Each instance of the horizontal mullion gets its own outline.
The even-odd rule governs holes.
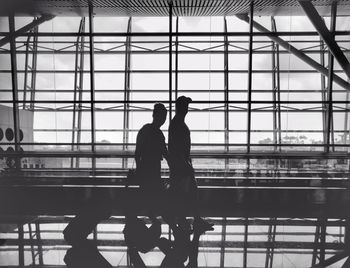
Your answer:
[[[207,74],[214,73],[238,73],[247,74],[248,70],[244,69],[238,70],[232,70],[225,71],[224,69],[220,70],[209,70],[211,69],[203,70],[197,70],[199,69],[192,70],[188,69],[184,70],[179,69],[178,71],[173,70],[172,73],[203,73]],[[27,73],[45,74],[49,73],[50,74],[73,74],[77,71],[73,70],[28,70]],[[128,70],[128,73],[147,73],[156,74],[161,73],[168,74],[169,70],[164,69],[164,70],[139,69],[137,70]],[[285,69],[287,70],[280,70],[279,73],[303,73],[301,74],[308,73],[312,73],[319,74],[318,70],[291,70]],[[94,70],[94,73],[120,73],[125,74],[125,69],[107,70],[100,70],[96,69],[98,70]],[[252,70],[252,73],[257,73],[272,74],[275,72],[272,70]],[[4,70],[0,70],[0,73],[11,73],[11,70],[6,70],[2,69]],[[342,73],[345,71],[338,69],[340,70],[334,70],[334,73]],[[17,70],[17,73],[25,73],[25,70]],[[85,73],[90,73],[90,70],[78,71]]]
[[[68,41],[53,40],[47,41],[38,39],[35,43],[38,44],[65,44],[69,45],[76,44],[76,40],[66,40]],[[187,44],[192,43],[190,44],[205,43],[224,43],[224,40],[213,40],[207,39],[209,40],[179,40],[178,43],[181,44]],[[169,44],[169,41],[163,40],[165,41],[159,40],[133,40],[129,43],[132,44]],[[287,42],[291,44],[295,43],[312,44],[320,45],[320,40],[305,39],[303,40],[290,40]],[[126,44],[126,41],[112,40],[105,40],[101,41],[97,40],[94,40],[94,44]],[[227,44],[248,44],[250,40],[229,40]],[[29,42],[25,41],[16,40],[16,44],[20,44],[24,45],[28,44],[33,45],[34,41],[30,40]],[[254,40],[253,43],[262,43],[264,44],[274,42],[271,40]],[[349,39],[337,39],[336,41],[340,43],[349,43],[350,41]],[[84,45],[85,44],[89,45],[89,41],[84,41]],[[81,43],[83,42],[78,42]]]
[[[212,89],[178,89],[178,92],[201,93],[205,93],[212,94],[226,92],[226,90],[222,89],[216,89],[210,88]],[[307,93],[322,93],[326,90],[314,90],[304,89],[306,90],[298,89],[280,89],[279,92],[282,93],[296,94]],[[47,89],[35,88],[36,93],[73,93],[76,91],[73,89]],[[134,89],[130,88],[130,93],[140,93],[169,92],[169,89]],[[123,89],[101,89],[95,88],[95,93],[113,93],[118,92],[123,93],[126,91]],[[274,93],[274,89],[252,89],[251,91],[254,93]],[[249,91],[246,89],[229,89],[229,93],[245,93]],[[349,90],[341,89],[335,89],[331,92],[336,93],[347,93]],[[0,89],[0,93],[3,92],[12,92],[12,89]],[[83,93],[90,93],[89,89],[83,89]],[[18,92],[24,92],[24,89],[18,89]]]
[[[273,147],[277,146],[282,147],[323,147],[327,144],[311,144],[307,143],[303,144],[285,143],[255,143],[257,144],[252,143],[251,146],[256,147]],[[52,142],[20,142],[19,144],[24,146],[29,145],[34,145],[32,146],[41,145],[65,145],[69,146],[73,145],[78,146],[88,146],[92,144],[89,142],[85,143],[57,142],[58,143]],[[239,147],[246,146],[246,143],[229,143],[225,144],[221,143],[194,143],[190,145],[193,147],[199,146],[204,147]],[[102,143],[96,142],[95,145],[98,146],[121,146],[132,147],[137,146],[133,143]],[[350,147],[350,144],[332,144],[332,146],[337,147]],[[15,143],[8,142],[0,143],[0,145],[12,145]],[[59,132],[55,130],[52,130],[52,132]],[[245,130],[241,132],[246,132]],[[51,132],[51,131],[47,131],[47,132]],[[209,149],[204,149],[207,150]]]
[[[329,153],[304,151],[282,152],[229,152],[221,151],[223,152],[193,151],[190,156],[194,159],[198,158],[199,159],[350,159],[350,153],[346,152],[335,152]],[[83,151],[74,152],[70,151],[53,151],[48,150],[44,151],[35,151],[13,152],[0,152],[0,157],[7,157],[20,158],[35,157],[56,158],[54,157],[65,158],[77,157],[88,158],[134,158],[134,151],[118,151],[112,150],[107,152],[105,151],[101,152]]]
[[[255,32],[250,33],[250,32],[190,32],[128,32],[96,32],[92,33],[65,32],[40,32],[36,33],[30,32],[26,32],[18,33],[17,37],[27,36],[50,37],[71,37],[84,36],[88,37],[92,36],[95,37],[125,37],[129,36],[134,37],[138,36],[143,37],[170,37],[168,36],[191,37],[214,36],[218,37],[229,36],[227,37],[236,36],[244,36],[249,37],[250,35],[255,36],[295,36],[319,36],[318,32],[314,31],[296,31],[262,32]],[[335,31],[333,35],[349,35],[350,31]],[[0,36],[6,36],[10,33],[6,32],[0,32]]]
[[[299,129],[295,130],[286,129],[276,130],[271,129],[269,130],[262,130],[252,129],[251,132],[254,133],[273,133],[279,131],[283,133],[323,133],[323,130],[307,130],[309,129],[303,130]],[[220,129],[202,129],[204,130],[197,129],[193,129],[190,131],[194,133],[198,132],[203,133],[203,132],[212,133],[218,132],[225,133],[223,132],[236,133],[246,133],[247,131],[248,130],[240,129],[232,129],[228,130]],[[70,129],[49,129],[45,128],[47,129],[33,129],[34,132],[70,132],[74,130]],[[97,132],[123,132],[126,130],[122,129],[101,129],[95,128],[96,133]],[[127,132],[137,132],[140,130],[136,129],[128,129]],[[89,132],[92,130],[90,129],[81,129],[80,132]],[[344,130],[335,130],[332,132],[337,133],[344,133]],[[167,130],[164,131],[167,132]],[[223,145],[225,144],[220,144]]]
[[[246,104],[250,103],[255,104],[275,104],[273,103],[280,104],[328,104],[330,103],[327,101],[280,101],[258,100],[246,101],[242,100],[238,101],[234,100],[225,101],[221,100],[216,101],[214,100],[195,100],[191,102],[192,105],[197,104],[224,104],[228,103],[235,104]],[[55,104],[64,103],[70,104],[77,103],[91,103],[91,100],[80,100],[82,101],[76,100],[77,101],[71,100],[33,100],[35,101],[27,100],[20,100],[16,101],[10,100],[0,100],[0,103],[14,103],[12,102],[19,103],[51,103]],[[100,104],[107,103],[138,103],[143,104],[151,103],[151,104],[155,103],[155,100],[94,100],[93,103],[97,104],[102,103]],[[350,100],[339,101],[333,100],[331,104],[350,104]],[[168,100],[157,100],[157,102],[167,103],[171,102]],[[192,111],[196,111],[195,107],[189,110]],[[214,109],[209,111],[215,111]]]
[[[310,110],[311,109],[297,109],[299,110],[291,109],[281,109],[280,112],[283,113],[321,113],[327,110],[323,109],[317,110],[314,109]],[[74,111],[73,109],[57,108],[58,109],[51,108],[47,108],[43,107],[45,108],[35,109],[30,111],[37,112],[70,112],[70,113]],[[95,108],[94,111],[97,112],[124,112],[123,108],[118,109],[106,108]],[[256,110],[252,109],[252,112],[263,113],[271,113],[275,111],[273,109],[267,110]],[[248,109],[241,110],[243,109],[239,109],[235,110],[231,110],[228,112],[233,113],[240,113],[248,111],[246,110]],[[341,113],[350,112],[350,107],[349,109],[343,110],[334,110],[331,112],[336,113]],[[134,109],[130,109],[127,111],[131,112],[135,112],[139,113],[140,112],[145,112],[144,110]],[[210,110],[210,113],[221,113],[225,112],[224,108],[223,110]],[[207,108],[206,110],[198,110],[190,111],[197,113],[208,112]],[[91,108],[85,108],[87,109],[82,109],[78,111],[85,112],[91,112]],[[152,110],[153,109],[148,110],[151,112]]]
[[[206,51],[198,50],[181,50],[182,49],[178,50],[178,55],[183,54],[220,54],[224,55],[224,50],[204,50]],[[39,50],[34,53],[39,54],[47,54],[51,55],[56,54],[76,54],[76,50],[57,50],[53,51],[45,50]],[[169,50],[157,50],[153,51],[139,50],[131,50],[131,55],[134,54],[169,54]],[[95,49],[93,53],[97,55],[104,54],[108,55],[119,54],[125,55],[125,50],[109,51],[103,51]],[[246,50],[228,50],[227,54],[249,54]],[[273,54],[273,50],[258,50],[253,52],[253,54]],[[307,55],[308,54],[319,54],[323,51],[317,50],[306,50],[302,52]],[[24,50],[17,50],[15,54],[25,54],[28,53]],[[290,52],[281,49],[278,54],[290,54]],[[0,54],[10,54],[10,51],[0,51]],[[83,54],[89,54],[89,51],[84,51]],[[29,51],[28,54],[32,54],[35,52]],[[175,54],[174,50],[171,54]],[[329,53],[326,50],[325,53]]]

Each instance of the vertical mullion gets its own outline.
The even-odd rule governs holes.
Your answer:
[[[332,126],[333,124],[333,95],[332,97],[333,93],[332,94],[333,88],[333,83],[334,61],[334,57],[330,51],[330,48],[328,48],[329,52],[328,59],[328,66],[329,68],[327,85],[328,93],[328,105],[327,126],[327,152],[329,152],[330,146],[330,142],[331,130],[333,134],[333,130],[334,131]],[[334,35],[336,24],[337,3],[335,0],[332,4],[331,11],[331,17],[330,32]],[[334,136],[332,135],[333,138],[332,143],[334,144]],[[334,147],[333,145],[332,150],[333,151],[334,151]]]
[[[227,227],[226,229],[227,223],[227,218],[225,217],[223,218],[222,227],[221,241],[220,256],[220,267],[225,267],[225,251],[226,237],[226,233]]]
[[[169,2],[169,123],[172,117],[172,40],[173,36],[172,29],[172,20],[173,4],[171,0]]]
[[[276,80],[277,86],[277,100],[278,102],[277,107],[277,111],[278,119],[277,117],[278,133],[278,144],[282,145],[282,135],[281,130],[282,126],[281,121],[281,102],[280,104],[281,99],[280,88],[281,90],[280,83],[280,55],[279,44],[276,44],[276,66],[277,82]],[[276,32],[277,30],[276,23],[274,21],[274,26]],[[283,147],[279,146],[279,150],[281,153],[282,148]]]
[[[93,33],[94,35],[93,20],[94,16],[93,15],[93,5],[90,1],[89,4],[89,36],[90,52],[89,50],[90,58],[90,93],[91,115],[91,147],[93,154],[95,151],[95,94],[95,86],[94,65],[94,40]],[[92,161],[92,167],[93,171],[95,170],[96,166],[96,160],[95,156],[93,156]]]
[[[245,218],[244,233],[244,241],[243,262],[243,268],[247,268],[247,253],[248,249],[247,251],[248,241],[248,218]]]
[[[229,150],[229,145],[228,147],[229,141],[229,77],[228,46],[227,25],[227,21],[225,16],[224,18],[224,103],[224,125],[225,137],[224,135],[225,151],[228,152]],[[226,157],[225,162],[225,170],[227,170],[228,166],[228,159]]]
[[[176,37],[175,46],[176,51],[175,56],[175,99],[177,99],[178,95],[178,48],[179,40],[178,42],[179,23],[179,19],[177,15],[176,20]]]
[[[276,94],[276,87],[277,89],[276,80],[276,53],[275,46],[276,46],[275,42],[272,41],[272,88],[273,108],[273,136],[274,150],[277,151],[277,112],[276,99],[277,101]],[[274,19],[275,18],[271,17],[271,21],[272,31],[274,31]]]
[[[11,67],[12,90],[13,115],[14,132],[15,152],[19,152],[20,151],[20,147],[19,124],[20,126],[19,118],[18,95],[18,87],[17,70],[16,47],[14,33],[15,35],[15,23],[14,14],[9,15],[10,45]],[[15,158],[15,165],[16,169],[20,169],[20,159],[17,155]]]
[[[247,152],[250,153],[251,135],[251,114],[252,88],[252,64],[253,44],[253,11],[254,5],[253,0],[252,0],[250,4],[249,28],[249,46],[248,67],[248,89],[247,87],[248,93],[248,110],[247,131]]]
[[[131,57],[130,53],[131,47],[131,35],[130,37],[132,19],[133,18],[129,17],[127,29],[128,34],[126,38],[125,51],[125,60],[124,81],[124,108],[123,129],[123,148],[124,152],[127,148],[128,150],[129,136],[129,122],[130,114],[129,110],[130,104],[129,105],[130,95],[130,63]],[[128,159],[124,157],[123,162],[123,168],[127,168]]]
[[[24,233],[23,226],[22,224],[18,224],[18,249],[19,263],[19,267],[24,267],[25,262],[24,261]]]

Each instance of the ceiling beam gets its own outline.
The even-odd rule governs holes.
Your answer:
[[[317,11],[313,5],[311,1],[302,0],[298,0],[300,5],[311,22],[321,37],[327,45],[332,54],[338,62],[341,67],[344,71],[349,80],[350,78],[350,64],[348,60],[341,49],[336,41],[333,33],[329,31],[324,21]],[[332,9],[336,8],[336,2],[333,2]]]
[[[277,36],[272,35],[268,35],[269,38],[294,55],[309,65],[322,74],[326,76],[328,76],[328,74],[329,70],[308,56],[304,53],[293,46],[292,45],[281,38]],[[340,77],[335,74],[334,73],[333,79],[335,83],[336,83],[345,89],[350,90],[350,84],[346,81]],[[259,31],[262,32],[266,33],[270,33],[270,31],[266,28],[260,24],[253,20],[253,27]],[[238,14],[240,15],[236,15],[236,17],[248,23],[249,23],[249,16],[246,14]]]
[[[56,16],[50,15],[44,15],[39,18],[34,19],[32,22],[14,32],[14,38],[16,38],[24,33],[28,32],[29,31],[35,27],[41,24],[46,21],[50,20]],[[4,46],[5,45],[10,42],[11,38],[10,34],[8,34],[8,35],[1,39],[0,42],[0,47]]]

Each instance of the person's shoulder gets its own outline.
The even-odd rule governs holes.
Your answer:
[[[150,124],[146,124],[142,126],[138,133],[140,135],[141,135],[150,131]]]
[[[153,126],[149,123],[148,123],[144,125],[143,125],[141,129],[139,130],[141,131],[148,130]]]

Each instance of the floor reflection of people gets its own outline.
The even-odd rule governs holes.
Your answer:
[[[78,245],[75,245],[68,250],[64,258],[64,262],[65,262],[68,268],[112,268],[112,266],[101,254],[98,250],[95,242],[91,240],[80,241],[82,242]]]
[[[128,214],[126,217],[126,224],[123,231],[125,239],[125,242],[128,248],[128,252],[132,265],[137,268],[147,268],[139,253],[147,253],[157,247],[163,252],[165,256],[161,264],[160,268],[179,268],[184,267],[184,263],[188,258],[189,253],[191,250],[190,234],[182,230],[177,226],[172,226],[175,241],[171,241],[161,236],[161,224],[159,220],[153,220],[151,226],[147,228],[145,221],[139,218],[135,215]]]
[[[64,260],[68,268],[97,268],[95,267],[104,268],[108,268],[112,267],[106,259],[99,253],[95,241],[89,240],[86,238],[94,231],[100,221],[107,220],[111,215],[111,201],[107,192],[103,191],[98,192],[93,190],[92,196],[89,199],[83,206],[74,218],[70,222],[64,230],[63,233],[65,241],[72,246],[66,253]]]
[[[160,128],[164,123],[166,119],[167,111],[164,105],[160,103],[155,103],[153,111],[153,119],[152,123],[145,124],[138,133],[137,137],[135,153],[136,167],[137,176],[139,179],[141,190],[144,195],[149,207],[152,207],[151,212],[153,218],[156,213],[154,208],[159,206],[162,202],[162,198],[164,193],[164,184],[161,178],[161,162],[163,158],[168,159],[168,151],[165,142],[165,138]]]

